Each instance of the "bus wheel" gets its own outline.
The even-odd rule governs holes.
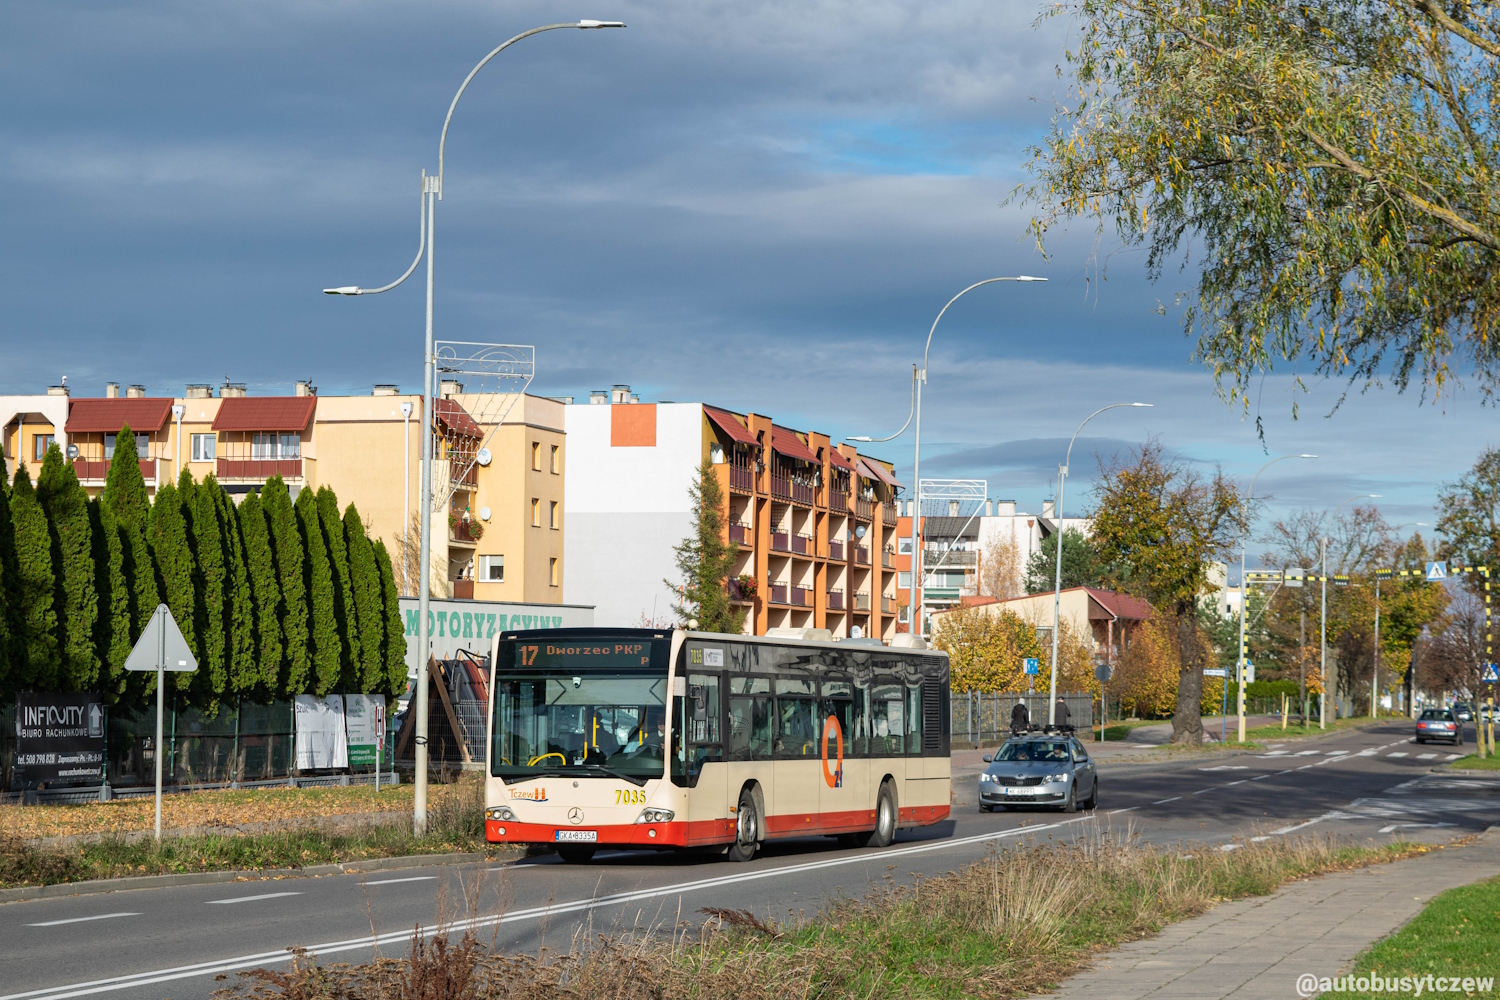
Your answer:
[[[757,850],[759,834],[759,820],[753,795],[748,788],[741,792],[736,814],[736,839],[727,851],[730,861],[743,862],[752,860]]]
[[[877,802],[876,828],[870,835],[867,843],[869,847],[883,848],[889,846],[894,840],[897,822],[897,810],[894,792],[889,782],[881,784]]]
[[[595,853],[596,848],[591,846],[569,845],[557,846],[557,852],[562,861],[569,864],[583,864],[589,862]]]

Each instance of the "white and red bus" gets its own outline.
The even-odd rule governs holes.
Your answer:
[[[504,632],[492,648],[485,827],[489,842],[553,845],[566,862],[587,862],[600,847],[649,849],[719,847],[734,861],[750,860],[767,839],[835,835],[847,846],[886,846],[899,828],[936,824],[950,815],[950,674],[947,654],[918,648],[889,648],[869,640],[819,641],[668,630],[590,628]]]

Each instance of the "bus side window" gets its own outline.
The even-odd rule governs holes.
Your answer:
[[[877,683],[872,689],[871,756],[885,756],[900,755],[904,753],[904,736],[903,689],[899,684],[887,683]],[[890,680],[887,678],[877,678],[877,680]]]
[[[810,697],[779,696],[777,700],[778,720],[775,749],[777,755],[783,757],[815,757],[817,733],[815,729],[814,716],[815,701]]]
[[[852,754],[857,757],[869,756],[871,752],[870,741],[870,726],[871,720],[869,687],[857,683],[854,690],[853,711],[854,712]]]
[[[909,755],[918,756],[922,755],[922,734],[921,730],[922,714],[922,689],[919,681],[906,685],[906,741],[905,752]]]
[[[748,696],[736,695],[729,698],[729,731],[730,759],[741,761],[770,759],[772,755],[771,699],[766,696]]]

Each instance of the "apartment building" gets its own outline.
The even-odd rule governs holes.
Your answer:
[[[403,592],[416,592],[422,398],[391,385],[376,385],[368,396],[319,396],[311,383],[298,383],[292,395],[251,395],[244,384],[227,382],[219,387],[193,383],[178,397],[149,397],[142,386],[106,385],[104,397],[73,397],[65,384],[36,395],[0,397],[0,436],[7,478],[23,460],[35,471],[50,444],[62,446],[89,495],[101,493],[120,428],[131,426],[148,491],[175,480],[185,466],[199,481],[212,473],[233,497],[258,491],[269,477],[281,474],[293,494],[328,485],[345,505],[353,501],[375,536],[387,542]],[[534,603],[561,604],[563,585],[564,432],[562,403],[533,395],[466,394],[462,383],[449,381],[435,402],[433,596]]]
[[[705,459],[713,465],[727,500],[726,540],[738,548],[730,587],[731,599],[746,610],[746,632],[760,635],[773,628],[826,628],[839,638],[859,635],[890,640],[896,633],[895,527],[899,483],[890,463],[864,456],[848,443],[835,446],[827,435],[788,428],[767,415],[737,412],[698,402],[641,403],[624,385],[566,407],[565,427],[569,449],[566,502],[570,518],[566,566],[569,602],[594,605],[599,626],[624,626],[675,621],[679,598],[673,548],[693,530],[688,490]]]

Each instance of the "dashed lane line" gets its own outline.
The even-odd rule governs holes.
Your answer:
[[[301,895],[301,891],[287,891],[282,892],[262,894],[258,895],[237,897],[206,901],[210,905],[224,905]]]
[[[118,918],[134,917],[142,915],[136,912],[119,912],[112,913],[33,923],[25,925],[32,927],[49,927],[75,923]]]
[[[1173,797],[1164,799],[1151,803],[1154,805],[1166,804],[1180,800],[1183,796],[1175,796]]]
[[[415,876],[411,877],[384,879],[360,883],[365,886],[371,886],[400,883],[435,880],[438,876]]]
[[[1393,752],[1386,755],[1387,757],[1392,758],[1404,758],[1409,756],[1409,753],[1405,752]]]

